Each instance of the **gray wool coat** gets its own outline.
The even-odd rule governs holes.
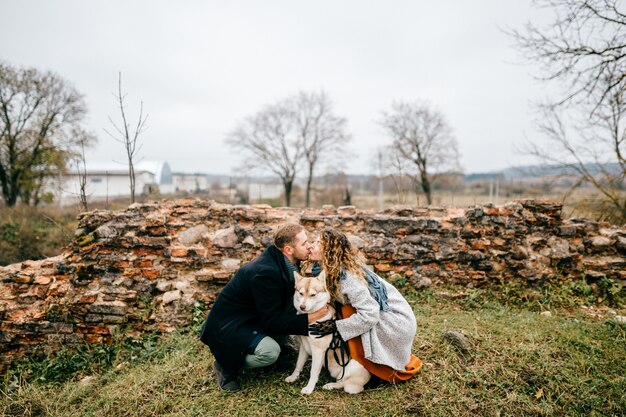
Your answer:
[[[381,278],[387,292],[389,311],[381,311],[378,302],[371,296],[367,285],[352,274],[347,273],[346,278],[340,281],[342,294],[345,298],[345,303],[349,303],[356,309],[356,313],[349,317],[336,322],[337,329],[344,340],[348,340],[360,335],[362,342],[366,359],[378,364],[386,365],[398,370],[404,370],[410,359],[412,344],[417,328],[415,316],[411,307],[396,288]]]

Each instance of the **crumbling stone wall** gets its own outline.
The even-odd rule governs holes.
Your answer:
[[[273,208],[265,205],[234,206],[199,200],[177,200],[146,204],[135,204],[122,211],[94,211],[82,214],[73,241],[60,256],[40,261],[28,261],[0,268],[0,354],[3,362],[39,349],[46,353],[73,342],[108,342],[117,331],[137,335],[145,331],[170,332],[190,322],[194,308],[209,309],[219,291],[241,265],[259,255],[271,242],[275,227],[285,222],[301,222],[311,233],[328,225],[344,231],[363,252],[376,271],[384,275],[401,274],[419,287],[444,282],[475,286],[495,282],[538,282],[555,273],[571,278],[587,277],[590,281],[608,277],[624,283],[626,279],[626,230],[585,219],[561,220],[561,206],[552,202],[521,201],[496,207],[490,205],[467,208],[394,208],[381,213],[362,211],[351,206],[336,208],[327,205],[320,209]]]

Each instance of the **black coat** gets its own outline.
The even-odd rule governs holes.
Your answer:
[[[200,336],[201,341],[209,346],[216,359],[227,373],[236,374],[243,364],[247,349],[255,335],[260,332],[267,335],[308,335],[308,315],[297,315],[293,303],[294,285],[286,266],[284,256],[276,246],[272,245],[261,255],[249,263],[241,267],[220,293],[206,320]]]

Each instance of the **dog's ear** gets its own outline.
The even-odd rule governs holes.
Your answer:
[[[296,283],[297,283],[304,277],[297,272],[298,271],[294,271],[294,278]]]
[[[326,275],[325,271],[322,271],[314,278],[325,284],[326,280]]]

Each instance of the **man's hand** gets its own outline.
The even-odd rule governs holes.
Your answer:
[[[328,307],[326,304],[323,308],[315,312],[311,313],[308,314],[308,323],[310,324],[315,322],[327,315],[329,312]]]

